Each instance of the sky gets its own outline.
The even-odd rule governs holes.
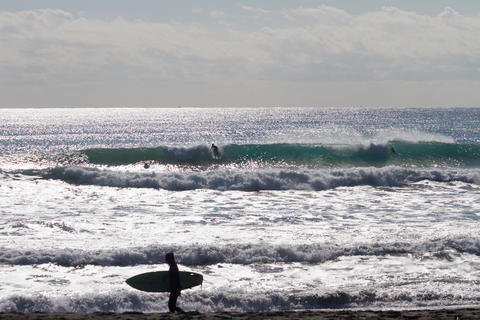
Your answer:
[[[335,0],[316,1],[259,0],[255,1],[199,0],[158,1],[154,0],[84,0],[80,1],[52,0],[0,0],[0,108],[37,107],[175,107],[179,106],[228,107],[308,106],[319,107],[480,107],[480,1],[476,0]]]

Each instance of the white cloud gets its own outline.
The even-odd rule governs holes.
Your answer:
[[[432,80],[479,80],[480,54],[480,16],[465,17],[449,7],[436,16],[423,15],[390,7],[359,15],[353,15],[334,7],[322,6],[311,8],[284,9],[276,12],[241,5],[243,10],[255,13],[246,24],[247,17],[236,18],[231,12],[212,11],[204,14],[213,19],[213,24],[201,20],[189,22],[155,22],[120,18],[101,20],[59,10],[50,9],[16,12],[0,12],[0,83],[12,85],[26,83],[76,84],[93,82],[106,84],[124,79],[141,82],[215,83],[229,81],[260,81],[307,82],[405,80],[417,81]],[[216,20],[229,21],[220,29]]]
[[[194,25],[165,24],[140,21],[128,21],[120,17],[110,21],[94,20],[83,17],[75,17],[65,11],[43,10],[15,13],[0,13],[0,43],[2,48],[9,48],[0,52],[0,65],[5,69],[11,69],[19,73],[29,74],[29,78],[37,76],[30,70],[37,69],[43,70],[40,81],[49,76],[60,76],[70,73],[95,78],[109,72],[115,68],[135,68],[138,75],[154,75],[165,78],[173,78],[195,76],[195,67],[203,72],[233,59],[240,61],[249,59],[248,48],[240,48],[234,44],[211,35],[217,31]]]
[[[210,15],[214,18],[223,18],[227,16],[227,14],[225,12],[217,10],[214,10],[210,12]]]
[[[258,16],[266,15],[267,14],[272,13],[272,11],[271,10],[267,10],[262,8],[246,6],[244,5],[240,5],[240,6],[243,10],[251,12]]]
[[[330,7],[325,5],[320,6],[315,8],[309,8],[301,7],[296,9],[290,10],[285,10],[284,14],[295,20],[300,20],[292,17],[299,17],[302,19],[306,17],[314,18],[319,22],[323,24],[332,24],[336,25],[349,24],[353,17],[345,11],[334,7]]]

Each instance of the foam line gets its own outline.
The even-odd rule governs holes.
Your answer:
[[[476,184],[480,184],[480,171],[471,170],[467,171],[406,168],[392,166],[379,168],[373,167],[362,168],[336,169],[332,170],[328,169],[301,169],[297,170],[281,169],[235,170],[224,169],[200,171],[190,171],[159,173],[153,171],[139,172],[118,171],[107,169],[73,166],[68,166],[46,170],[40,173],[45,179],[58,179],[72,184],[127,188],[151,188],[178,191],[202,189],[250,191],[273,190],[326,190],[341,187],[368,186],[377,187],[396,187],[406,185],[424,180],[438,182],[451,182],[455,181]],[[24,174],[39,174],[39,172],[24,171]]]
[[[222,288],[221,292],[217,289],[201,291],[197,290],[183,292],[178,304],[186,310],[203,310],[209,312],[221,312],[230,311],[253,312],[279,310],[294,310],[340,308],[369,308],[382,307],[389,305],[409,307],[428,306],[442,306],[460,304],[474,304],[478,302],[478,295],[458,295],[447,292],[426,292],[422,293],[405,291],[400,294],[378,291],[368,287],[363,290],[355,290],[347,291],[341,290],[331,291],[323,290],[316,293],[301,291],[296,293],[275,291],[269,292],[237,292]],[[147,294],[127,288],[116,288],[116,290],[74,295],[59,296],[38,294],[28,296],[17,294],[1,297],[0,302],[0,312],[20,312],[24,313],[39,312],[73,312],[78,313],[139,311],[144,312],[167,312],[168,294]]]
[[[346,256],[364,256],[409,255],[441,259],[451,259],[452,254],[461,254],[466,253],[480,256],[480,238],[470,237],[454,238],[415,243],[398,242],[386,243],[366,243],[344,246],[327,245],[320,243],[314,244],[292,245],[247,244],[225,245],[169,246],[153,246],[96,251],[64,249],[46,250],[25,250],[1,248],[0,253],[0,264],[11,265],[31,265],[49,263],[70,267],[75,267],[87,265],[114,266],[131,266],[143,264],[158,264],[164,262],[164,253],[172,251],[176,253],[179,263],[190,266],[198,266],[222,263],[240,264],[265,263],[290,263],[294,262],[307,263],[322,263]]]

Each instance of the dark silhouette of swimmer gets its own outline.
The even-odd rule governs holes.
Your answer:
[[[211,150],[214,156],[214,158],[219,158],[220,155],[219,154],[218,147],[212,143]]]
[[[178,267],[175,261],[173,252],[171,252],[166,254],[165,258],[166,262],[169,266],[169,271],[170,293],[168,305],[169,311],[173,313],[176,312],[183,312],[183,310],[176,306],[177,300],[181,293],[181,289],[179,271]]]
[[[393,154],[397,154],[394,148],[392,147],[391,146],[390,150]]]

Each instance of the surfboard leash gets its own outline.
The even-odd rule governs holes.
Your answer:
[[[201,290],[200,295],[202,307],[202,313],[206,313],[205,310],[205,304],[203,292],[203,283],[199,286],[201,286]]]

